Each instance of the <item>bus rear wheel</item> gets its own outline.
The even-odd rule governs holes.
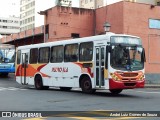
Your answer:
[[[49,89],[49,86],[43,86],[42,77],[39,75],[38,74],[35,78],[35,88],[38,90],[44,90],[42,89],[46,90]]]
[[[122,92],[123,89],[111,89],[109,90],[112,94],[116,95]]]
[[[91,81],[89,77],[84,77],[83,79],[82,77],[81,83],[81,87],[83,92],[86,93],[93,93],[97,90],[96,89],[92,89],[92,85]]]
[[[42,77],[39,75],[38,74],[35,78],[35,88],[38,90],[42,90],[43,88]]]

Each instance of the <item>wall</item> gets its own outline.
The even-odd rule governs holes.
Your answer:
[[[71,33],[76,33],[80,35],[80,37],[90,36],[94,35],[94,33],[93,26],[94,28],[93,19],[94,14],[93,10],[86,9],[80,8],[82,9],[77,8],[63,7],[59,7],[57,6],[51,9],[47,10],[47,13],[45,18],[46,23],[44,24],[49,24],[49,36],[48,41],[46,38],[46,42],[65,39],[70,39],[71,37]]]
[[[160,21],[160,7],[158,6],[154,6],[152,9],[151,5],[144,4],[140,4],[136,3],[134,4],[129,2],[125,2],[124,5],[124,33],[132,34],[135,35],[140,36],[143,42],[144,47],[146,51],[146,59],[147,61],[145,65],[145,69],[147,78],[149,83],[160,83],[159,77],[160,75],[160,36],[160,29],[150,29],[149,26],[149,20],[150,18],[155,19],[159,19]]]
[[[103,7],[96,10],[96,28],[97,34],[100,34],[104,32],[103,25],[106,21],[110,23],[111,25],[111,32],[118,33],[123,33],[123,5],[122,3],[124,2],[117,2],[119,3],[115,3],[111,5],[106,6],[108,7]]]
[[[125,2],[124,5],[124,33],[126,33],[136,35],[141,37],[143,41],[143,44],[145,48],[146,52],[146,61],[147,59],[146,66],[146,72],[149,73],[160,73],[160,61],[159,63],[155,63],[156,60],[158,62],[160,59],[160,55],[158,49],[159,51],[160,46],[159,41],[160,43],[160,39],[158,40],[158,36],[157,35],[160,34],[160,30],[156,29],[150,29],[149,26],[149,18],[156,19],[160,19],[160,7],[158,6],[153,7],[155,8],[151,8],[151,6],[146,4],[140,4],[136,3],[134,4],[129,2]],[[150,35],[150,40],[149,38]],[[150,34],[154,34],[152,35]],[[149,43],[150,41],[150,45]],[[150,60],[150,64],[149,62]]]
[[[160,20],[160,6],[152,6],[148,4],[135,3],[129,2],[120,2],[109,5],[108,7],[104,7],[96,10],[96,18],[97,16],[96,22],[97,34],[102,33],[103,31],[103,25],[105,21],[108,21],[111,25],[111,32],[118,33],[129,34],[141,37],[144,48],[145,48],[146,56],[145,70],[147,78],[147,83],[160,83],[159,77],[160,75],[160,29],[150,29],[149,26],[149,19],[156,19]]]
[[[4,43],[16,45],[16,47],[23,45],[27,45],[31,44],[42,43],[44,42],[44,26],[40,26],[40,27],[35,28],[25,31],[10,35],[11,36],[7,36],[0,39],[1,42]]]

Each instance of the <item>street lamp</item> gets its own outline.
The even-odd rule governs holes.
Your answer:
[[[103,26],[104,28],[105,33],[106,32],[109,32],[111,27],[111,25],[107,22],[105,22]]]

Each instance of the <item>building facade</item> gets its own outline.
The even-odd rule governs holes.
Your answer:
[[[160,85],[160,79],[159,81],[160,75],[160,43],[160,11],[160,6],[154,6],[150,4],[144,4],[132,2],[117,2],[117,3],[109,5],[106,7],[100,8],[96,10],[96,30],[97,34],[103,31],[103,24],[106,20],[107,21],[111,24],[111,31],[115,33],[125,34],[129,34],[133,35],[138,36],[142,39],[142,43],[145,49],[146,55],[146,60],[145,67],[146,77],[147,83],[153,83],[157,84],[158,82]]]
[[[45,16],[45,34],[44,41],[47,42],[59,40],[69,39],[73,38],[89,36],[94,35],[94,20],[93,22],[94,16],[94,11],[89,9],[85,9],[81,8],[82,9],[77,8],[60,6],[55,6],[57,7],[54,7],[44,11],[41,11],[40,14]]]
[[[37,29],[30,31],[20,32],[18,38],[15,34],[11,37],[7,37],[7,41],[0,39],[5,43],[16,43],[18,47],[21,41],[21,45],[29,44],[33,43],[33,44],[38,42],[39,39],[42,42],[48,42],[60,40],[68,39],[76,37],[83,37],[96,35],[100,34],[104,34],[103,25],[107,20],[111,25],[111,32],[119,34],[129,34],[133,35],[138,36],[142,39],[142,43],[145,49],[146,55],[146,59],[145,68],[147,83],[151,83],[160,84],[160,79],[159,81],[160,75],[160,36],[160,6],[156,6],[151,4],[145,4],[134,2],[121,1],[114,4],[109,5],[95,10],[90,9],[78,8],[65,7],[57,6],[40,12],[41,15],[45,16],[45,26],[40,30],[44,30],[38,33]],[[36,38],[40,35],[41,33],[41,38]]]
[[[19,27],[20,29],[20,26],[19,17],[12,16],[8,17],[4,18],[6,17],[0,17],[0,34],[3,35],[8,35],[20,32]]]

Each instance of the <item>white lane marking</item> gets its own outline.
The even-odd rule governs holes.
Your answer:
[[[132,91],[142,93],[147,93],[145,94],[151,93],[160,94],[160,89],[159,91],[155,91],[151,90],[150,91],[138,90],[126,90],[128,91]]]
[[[137,91],[135,92],[146,93],[153,93],[160,94],[160,92],[150,91],[152,92],[148,91]]]
[[[10,91],[23,90],[28,90],[26,89],[13,87],[9,87],[5,88],[6,87],[0,87],[0,91],[6,91],[6,90]]]

